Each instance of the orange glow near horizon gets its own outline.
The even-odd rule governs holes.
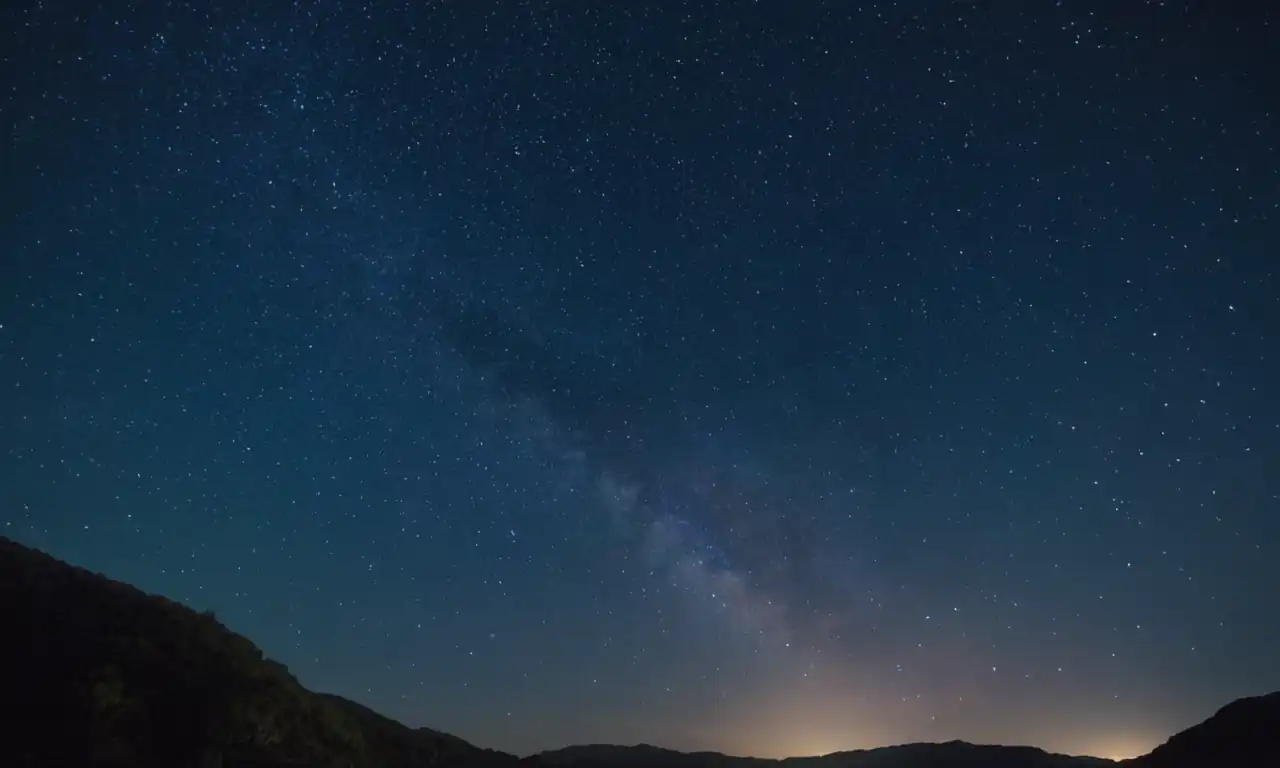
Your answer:
[[[740,756],[767,758],[806,757],[916,743],[939,743],[957,740],[977,744],[1037,747],[1051,753],[1122,760],[1147,754],[1176,731],[1151,713],[1139,710],[1106,716],[1093,712],[1079,702],[1063,702],[1059,708],[1026,707],[1012,701],[1001,707],[967,697],[933,695],[922,699],[884,694],[878,690],[883,681],[859,678],[845,669],[829,667],[822,674],[800,680],[778,680],[772,689],[742,697],[715,712],[714,717],[694,725],[682,723],[689,746]]]
[[[1100,757],[1118,761],[1135,758],[1147,754],[1169,737],[1173,732],[1155,736],[1154,727],[1131,728],[1121,731],[1104,732],[1099,730],[1076,735],[1068,741],[1074,746],[1070,750],[1060,747],[1054,748],[1044,747],[1050,751],[1062,752],[1068,754]]]
[[[1148,753],[1161,742],[1157,740],[1147,741],[1143,739],[1124,737],[1107,740],[1106,739],[1095,742],[1098,746],[1091,750],[1083,750],[1080,754],[1105,758],[1118,761],[1135,758]]]
[[[1023,736],[1018,736],[1018,724],[1006,723],[998,727],[974,723],[927,735],[909,724],[875,711],[856,712],[810,705],[783,713],[763,713],[717,731],[711,739],[731,748],[722,751],[741,756],[776,758],[821,756],[837,752],[882,748],[910,743],[960,740],[972,743],[1036,747],[1052,753],[1123,760],[1145,755],[1163,741],[1163,737],[1155,737],[1131,731],[1109,732],[1078,727],[1037,727],[1031,723]]]
[[[743,746],[728,752],[741,756],[778,759],[793,757],[818,757],[840,752],[875,749],[922,741],[950,741],[950,738],[936,739],[877,739],[846,733],[821,733],[799,729],[787,735],[756,733],[736,741]],[[1103,758],[1117,761],[1135,758],[1150,752],[1160,741],[1134,738],[1094,739],[1086,737],[1077,740],[1084,746],[1069,748],[1061,744],[1038,744],[1031,740],[998,740],[957,736],[959,740],[977,744],[1003,744],[1009,746],[1033,746],[1052,753]]]

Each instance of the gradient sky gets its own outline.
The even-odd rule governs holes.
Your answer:
[[[1140,752],[1234,698],[1280,688],[1280,396],[1280,79],[1272,69],[1280,28],[1265,2],[485,2],[15,2],[0,11],[0,534],[217,614],[315,688],[347,695],[399,719],[519,753],[580,742],[642,742],[772,756],[960,737],[1106,755]]]

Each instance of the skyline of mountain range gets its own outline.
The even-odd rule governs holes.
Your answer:
[[[468,766],[542,768],[757,768],[784,764],[790,768],[912,768],[918,766],[970,766],[974,768],[1098,768],[1117,764],[1137,768],[1189,768],[1213,764],[1227,768],[1275,754],[1276,735],[1280,733],[1280,692],[1233,701],[1201,723],[1177,733],[1147,754],[1118,762],[1105,757],[1059,755],[1031,746],[982,745],[959,741],[908,744],[779,759],[730,756],[715,752],[681,752],[650,745],[577,744],[522,757],[484,748],[432,728],[410,728],[347,698],[306,690],[283,666],[266,658],[251,641],[219,624],[216,617],[77,567],[0,536],[0,613],[16,618],[0,655],[9,683],[0,690],[7,711],[21,713],[0,726],[0,750],[8,751],[16,766],[67,765],[70,758],[101,766],[177,765],[270,768],[308,766]]]

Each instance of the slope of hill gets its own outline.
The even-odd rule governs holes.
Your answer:
[[[315,694],[303,688],[284,666],[266,659],[251,641],[226,629],[210,614],[202,614],[0,538],[0,612],[6,631],[0,635],[0,742],[0,765],[24,768],[91,766],[142,768],[309,766],[313,768],[379,766],[515,766],[514,756],[475,748],[460,739],[424,729],[416,731],[342,698]]]
[[[1182,768],[1192,766],[1214,766],[1218,768],[1243,768],[1257,766],[1280,766],[1280,691],[1266,695],[1236,700],[1222,708],[1207,720],[1178,733],[1147,755],[1124,762],[1125,768]]]
[[[1094,758],[1054,755],[1035,748],[974,745],[963,742],[907,745],[777,761],[709,753],[683,753],[650,746],[585,745],[547,752],[522,760],[426,728],[412,729],[354,702],[304,689],[285,667],[266,658],[252,642],[222,626],[216,618],[65,563],[0,537],[0,684],[0,765],[10,768],[378,768],[877,768],[1188,768],[1280,765],[1280,693],[1233,702],[1203,723],[1179,733],[1146,756],[1119,763]]]

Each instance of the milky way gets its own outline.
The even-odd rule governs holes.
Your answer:
[[[571,3],[163,3],[86,9],[26,1],[0,11],[0,391],[0,533],[218,615],[313,687],[347,695],[401,720],[521,753],[577,742],[638,742],[774,756],[956,737],[1110,755],[1139,752],[1238,696],[1280,688],[1280,624],[1268,601],[1280,559],[1277,259],[1280,194],[1274,13],[1205,3]]]

